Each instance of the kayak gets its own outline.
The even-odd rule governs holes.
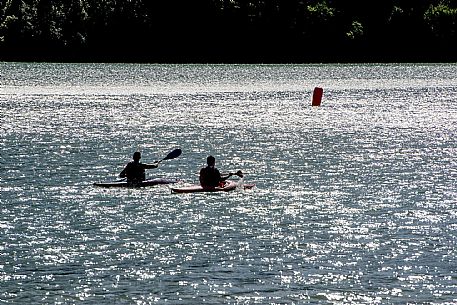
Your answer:
[[[150,179],[137,183],[131,183],[124,180],[122,181],[104,182],[94,183],[94,186],[110,188],[108,187],[143,187],[167,184],[177,183],[179,181],[175,179],[155,178],[154,179]]]
[[[238,187],[238,183],[234,181],[226,181],[225,185],[221,187],[205,187],[205,188],[200,185],[193,185],[181,187],[177,187],[171,188],[171,191],[177,193],[185,193],[206,192],[226,192],[234,190]],[[244,189],[250,189],[254,187],[254,184],[244,184]]]

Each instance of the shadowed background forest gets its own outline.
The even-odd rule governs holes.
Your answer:
[[[34,61],[110,61],[133,62],[225,62],[253,63],[324,62],[444,62],[457,60],[457,0],[160,0],[0,0],[0,60]]]

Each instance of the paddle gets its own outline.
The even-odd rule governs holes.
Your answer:
[[[174,159],[180,156],[182,152],[182,150],[178,148],[170,152],[166,157],[161,160],[154,162],[158,164],[165,160]]]
[[[245,177],[244,176],[244,175],[241,170],[239,170],[235,173],[232,173],[232,175],[236,175],[241,178]]]
[[[235,173],[231,173],[231,172],[228,174],[220,174],[223,176],[227,175],[231,175],[231,176],[235,175],[241,178],[245,177],[244,176],[244,175],[241,170],[239,170]]]
[[[235,173],[229,173],[232,175],[236,175],[240,177],[241,178],[237,184],[237,187],[240,187],[246,190],[247,189],[252,189],[256,185],[252,183],[244,184],[244,178],[243,180],[244,174],[241,170],[239,170]]]

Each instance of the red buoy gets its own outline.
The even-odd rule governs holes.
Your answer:
[[[320,106],[323,94],[323,89],[319,87],[315,87],[314,89],[312,102],[312,106]]]

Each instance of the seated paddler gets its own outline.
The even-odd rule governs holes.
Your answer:
[[[154,164],[146,164],[140,162],[141,156],[141,152],[135,152],[133,155],[133,161],[128,163],[120,174],[119,177],[127,179],[127,182],[134,184],[140,183],[145,180],[146,180],[145,169],[157,168],[158,166],[157,162]]]
[[[234,175],[238,175],[239,177],[243,177],[242,176],[241,170],[234,174],[230,173],[227,175],[222,175],[219,171],[215,166],[215,158],[211,155],[207,157],[207,167],[201,168],[199,177],[200,185],[204,188],[224,187],[225,180]]]

